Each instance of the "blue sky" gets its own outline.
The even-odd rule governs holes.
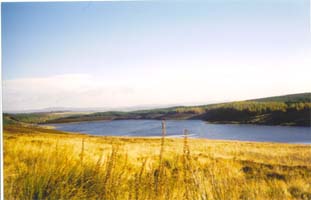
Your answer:
[[[229,1],[179,2],[104,2],[30,3],[2,3],[2,65],[4,109],[17,110],[64,106],[73,107],[111,107],[140,105],[191,104],[235,100],[291,93],[311,91],[311,82],[308,74],[311,63],[310,6],[308,0],[238,1]]]

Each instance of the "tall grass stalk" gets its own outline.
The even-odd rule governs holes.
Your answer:
[[[81,146],[80,161],[81,165],[81,169],[84,169],[84,161],[83,163],[84,157],[84,148],[85,138],[82,138]],[[81,170],[82,174],[81,175],[81,182],[82,192],[84,189],[84,185],[85,179],[84,181],[85,177],[84,170]]]
[[[159,200],[160,198],[161,200],[163,193],[163,189],[164,185],[163,180],[163,163],[164,147],[166,132],[166,124],[165,120],[162,120],[162,129],[161,144],[160,148],[159,163],[158,169],[156,170],[154,175],[155,177],[155,192]]]

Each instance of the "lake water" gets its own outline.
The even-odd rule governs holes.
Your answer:
[[[210,124],[200,120],[167,120],[166,123],[168,137],[181,137],[184,129],[188,129],[190,137],[227,140],[258,141],[293,143],[311,144],[311,128],[307,127],[268,126],[258,125],[245,125],[223,124]],[[161,136],[161,120],[117,120],[115,121],[104,121],[84,122],[76,123],[54,124],[53,125],[56,129],[71,132],[87,133],[92,135],[115,136],[153,136],[151,137]]]

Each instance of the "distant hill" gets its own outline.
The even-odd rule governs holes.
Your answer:
[[[306,102],[311,102],[311,93],[297,93],[299,94],[294,94],[278,96],[262,98],[250,100],[248,101],[265,102],[280,102],[289,103]]]
[[[60,113],[69,112],[73,113],[74,112],[78,113],[86,112],[90,113],[91,112],[108,112],[112,110],[116,111],[127,112],[139,110],[148,109],[154,109],[166,107],[175,106],[177,105],[157,105],[151,104],[149,105],[130,106],[108,107],[80,107],[82,108],[76,107],[51,107],[39,109],[16,110],[8,110],[4,111],[5,113],[16,114],[28,114],[33,113],[31,114],[38,113]]]
[[[186,119],[198,119],[206,121],[210,123],[231,123],[248,124],[277,125],[300,126],[311,126],[311,93],[302,93],[298,94],[294,94],[256,99],[224,103],[195,106],[177,106],[173,107],[125,112],[114,111],[89,113],[77,113],[73,112],[69,113],[55,113],[11,114],[5,114],[16,121],[28,123],[55,123],[78,122],[84,121],[107,120],[136,119],[173,119],[177,120]]]

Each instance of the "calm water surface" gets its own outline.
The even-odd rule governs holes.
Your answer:
[[[311,144],[311,128],[307,127],[297,127],[275,126],[249,125],[216,124],[209,124],[200,120],[166,120],[167,134],[170,137],[181,137],[184,129],[188,129],[191,137],[201,138],[248,141],[257,141],[296,143]],[[54,124],[53,125],[56,129],[71,132],[87,133],[93,135],[116,136],[161,136],[161,120],[117,120],[115,121],[107,121],[85,122],[76,123]]]

